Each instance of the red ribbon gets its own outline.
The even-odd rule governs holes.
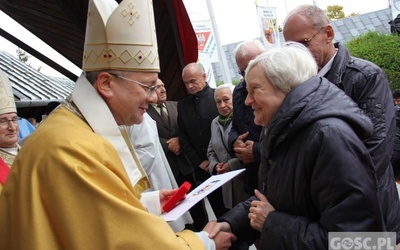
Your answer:
[[[3,161],[4,160],[0,158],[0,182],[4,187],[4,185],[6,181],[10,171],[10,167]]]

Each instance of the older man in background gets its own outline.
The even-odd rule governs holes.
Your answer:
[[[260,138],[262,130],[262,126],[259,126],[254,123],[254,116],[252,108],[248,106],[244,103],[248,93],[246,89],[246,80],[243,78],[239,84],[235,88],[233,94],[233,108],[232,127],[229,133],[229,147],[231,151],[246,167],[245,176],[245,190],[248,195],[252,195],[254,190],[258,185],[258,173],[260,161]],[[250,61],[260,54],[264,52],[265,50],[262,44],[259,40],[246,40],[238,45],[235,51],[235,58],[240,74],[244,77],[244,73]]]
[[[182,150],[190,160],[194,169],[197,181],[202,182],[210,177],[209,170],[209,162],[207,156],[207,150],[211,135],[211,121],[219,114],[214,99],[214,89],[210,88],[206,81],[206,74],[200,64],[196,63],[190,63],[183,68],[182,77],[183,81],[189,94],[178,102],[178,122],[180,130],[179,134]],[[228,210],[224,207],[221,188],[219,188],[208,196],[209,201],[216,216],[219,217]]]

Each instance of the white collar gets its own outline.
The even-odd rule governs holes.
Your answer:
[[[334,55],[328,62],[317,74],[317,76],[322,77],[326,75],[328,73],[332,66],[333,62],[334,59],[337,54],[337,50],[336,48],[336,53]]]
[[[0,151],[1,150],[8,153],[9,154],[16,156],[17,156],[18,152],[20,147],[17,144],[15,147],[9,148],[4,148],[0,147]]]

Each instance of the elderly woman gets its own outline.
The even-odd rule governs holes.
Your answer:
[[[219,114],[211,123],[211,136],[207,151],[207,155],[209,162],[209,170],[211,174],[221,174],[233,170],[244,168],[239,159],[235,158],[232,158],[228,149],[228,144],[229,132],[232,126],[231,119],[233,113],[232,94],[234,87],[231,83],[227,83],[217,87],[214,94],[214,97]],[[245,200],[250,197],[245,193],[244,180],[244,172],[231,181],[222,186],[223,200],[226,208],[230,209],[240,202]]]
[[[248,93],[245,103],[254,109],[255,123],[268,128],[262,143],[262,161],[260,167],[260,192],[255,190],[255,196],[231,209],[228,213],[218,219],[219,223],[210,232],[209,237],[214,237],[217,231],[231,231],[241,240],[250,241],[260,237],[259,249],[328,249],[328,232],[386,231],[380,208],[388,204],[379,204],[372,160],[363,141],[371,135],[373,127],[371,122],[348,96],[324,78],[316,77],[317,66],[312,56],[305,47],[297,43],[287,43],[283,47],[271,49],[259,56],[249,64],[245,75]]]

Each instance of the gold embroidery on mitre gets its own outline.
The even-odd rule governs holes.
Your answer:
[[[138,11],[134,9],[134,5],[131,3],[129,3],[128,6],[129,10],[123,9],[121,13],[124,17],[128,17],[129,18],[128,23],[132,26],[139,17],[140,15]]]
[[[159,60],[153,10],[151,0],[125,0],[121,2],[119,6],[111,6],[110,2],[108,7],[106,1],[90,0],[89,4],[84,53],[83,58],[83,70],[88,71],[103,70],[107,69],[116,70],[123,70],[145,72],[159,72]],[[106,5],[106,8],[101,5]],[[110,13],[103,13],[108,11]]]

